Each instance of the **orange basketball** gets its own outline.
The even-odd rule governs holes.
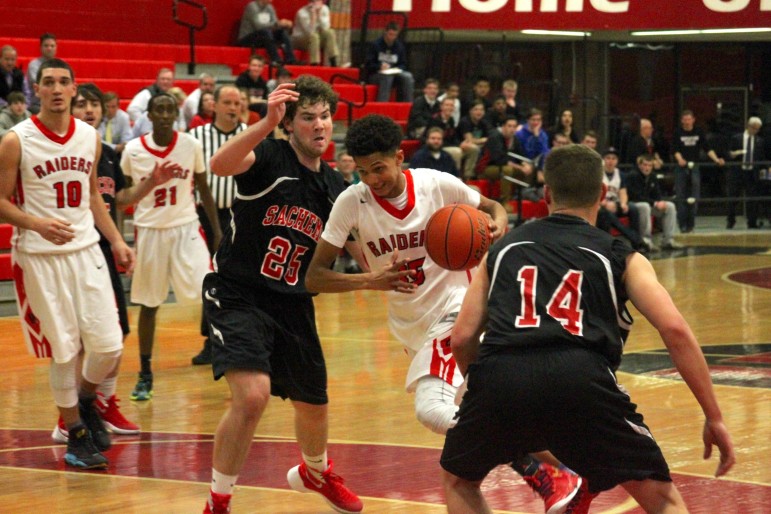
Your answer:
[[[428,255],[441,267],[450,270],[467,270],[476,266],[482,260],[490,245],[491,235],[489,231],[487,216],[476,208],[462,204],[453,204],[437,210],[428,221],[425,232],[425,245]]]

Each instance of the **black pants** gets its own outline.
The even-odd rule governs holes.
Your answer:
[[[760,195],[760,186],[757,175],[757,169],[752,169],[732,168],[727,171],[727,197],[738,197],[743,193],[748,200],[746,204],[747,223],[749,227],[757,226],[758,206],[758,202],[751,200]],[[729,201],[728,206],[728,222],[735,223],[737,201]]]
[[[252,48],[259,47],[265,48],[270,57],[271,61],[277,62],[281,62],[282,60],[278,52],[278,44],[282,47],[285,58],[285,62],[291,64],[295,63],[295,57],[289,36],[286,30],[282,29],[277,29],[273,30],[267,29],[262,29],[251,33],[239,39],[238,45]]]

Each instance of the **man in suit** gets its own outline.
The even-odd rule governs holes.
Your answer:
[[[734,135],[731,140],[730,157],[737,162],[736,166],[729,167],[727,171],[727,191],[730,198],[738,197],[743,192],[748,200],[746,204],[747,226],[751,229],[759,229],[758,218],[758,212],[759,202],[753,201],[753,197],[760,196],[761,183],[759,175],[760,167],[756,163],[766,160],[764,149],[764,140],[757,135],[763,125],[759,117],[751,117],[747,122],[745,131]],[[736,206],[737,202],[729,199],[728,207],[727,228],[732,229],[735,225]]]

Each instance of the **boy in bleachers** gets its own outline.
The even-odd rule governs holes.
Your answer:
[[[56,57],[57,45],[57,40],[55,35],[50,33],[44,33],[40,38],[40,44],[41,56],[30,62],[27,68],[27,81],[31,89],[38,81],[37,75],[40,66],[45,62]],[[37,96],[33,95],[29,97],[28,109],[33,113],[38,113],[40,108],[40,103]]]
[[[337,66],[338,51],[335,32],[331,27],[329,7],[321,0],[309,0],[307,4],[299,9],[296,13],[291,37],[292,45],[296,48],[308,51],[311,65],[321,65],[321,50],[331,66]]]
[[[390,97],[392,87],[397,86],[397,101],[404,102],[412,102],[414,93],[414,79],[412,75],[407,69],[406,50],[405,46],[398,38],[400,31],[398,23],[392,21],[387,24],[383,33],[379,38],[369,44],[367,49],[366,68],[369,83],[378,85],[377,102],[387,102]]]
[[[17,91],[13,91],[7,96],[8,105],[0,111],[0,138],[12,127],[18,123],[25,120],[31,116],[30,112],[27,109],[26,99],[23,93]]]

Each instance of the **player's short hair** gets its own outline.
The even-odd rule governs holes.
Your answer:
[[[168,98],[174,103],[175,107],[178,103],[178,102],[174,95],[168,92],[160,92],[153,95],[148,102],[147,107],[147,113],[153,110],[155,104],[162,98]]]
[[[377,114],[370,114],[354,122],[349,129],[345,138],[345,148],[354,158],[371,155],[377,153],[388,155],[393,155],[399,150],[402,138],[401,127],[390,118]]]
[[[101,106],[102,110],[102,114],[104,117],[105,109],[105,103],[104,96],[101,90],[93,83],[86,83],[82,84],[79,84],[77,90],[77,96],[82,96],[88,101],[97,101]]]
[[[41,65],[38,70],[36,77],[36,83],[40,83],[42,76],[42,72],[47,69],[65,69],[69,71],[71,80],[74,82],[75,80],[75,75],[73,70],[71,66],[66,62],[62,60],[57,58],[53,58],[45,61]]]
[[[300,75],[295,82],[295,89],[299,94],[299,99],[295,102],[287,102],[285,111],[284,122],[293,120],[299,108],[322,103],[326,103],[329,107],[331,115],[335,114],[338,102],[338,95],[333,90],[330,84],[313,75]],[[288,134],[285,127],[284,132]]]
[[[582,145],[570,145],[553,149],[547,156],[544,169],[544,182],[550,188],[554,203],[570,208],[591,207],[598,199],[603,185],[603,161],[600,155],[595,151]]]

